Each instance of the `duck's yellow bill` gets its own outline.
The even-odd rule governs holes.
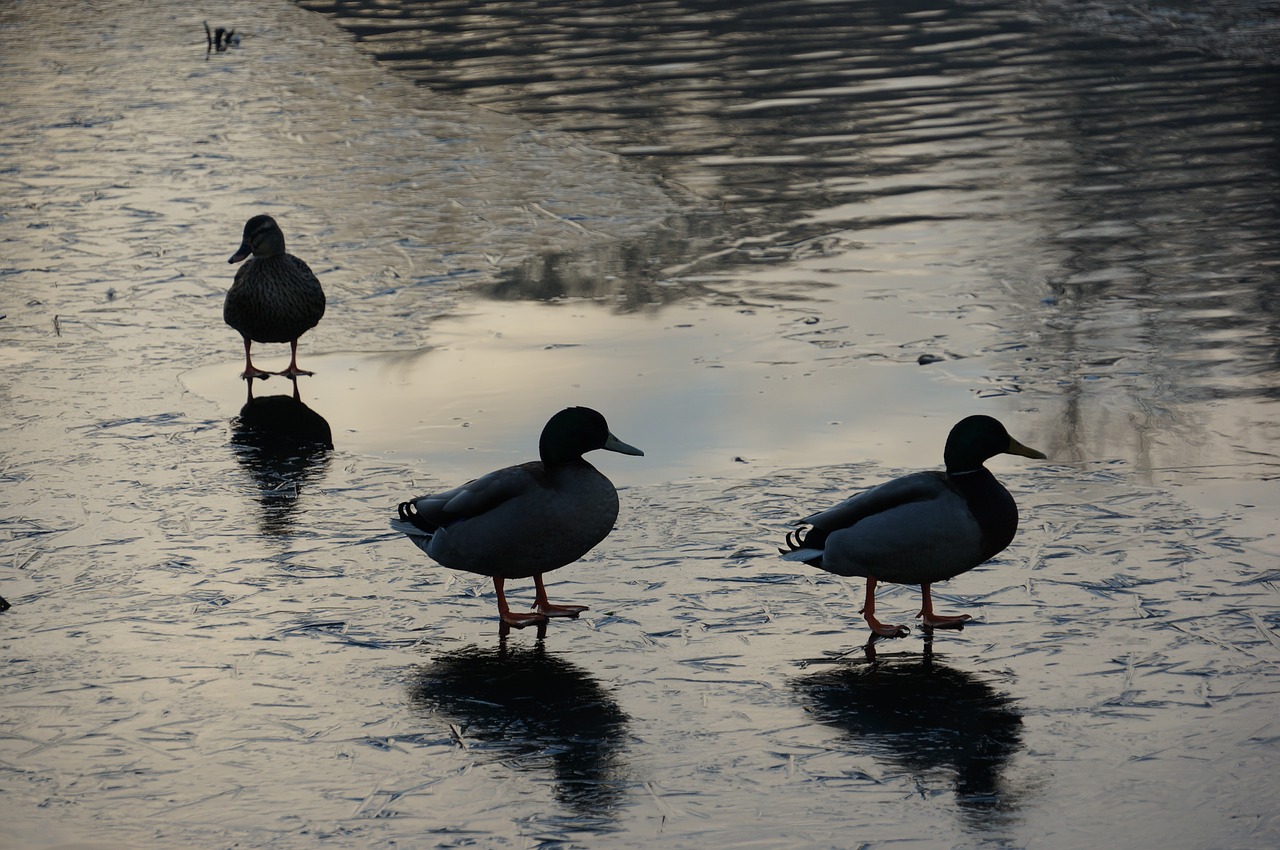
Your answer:
[[[1009,443],[1006,453],[1034,459],[1047,459],[1047,456],[1042,452],[1026,446],[1011,437]]]

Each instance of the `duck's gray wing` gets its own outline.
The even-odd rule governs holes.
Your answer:
[[[436,530],[460,521],[480,516],[495,510],[505,503],[524,494],[543,487],[541,463],[531,462],[494,471],[447,491],[417,497],[401,506],[401,519],[392,520],[392,527],[412,537],[429,537]],[[406,518],[406,508],[412,518]]]
[[[870,516],[886,512],[903,505],[940,498],[953,492],[946,482],[943,474],[936,472],[920,472],[894,479],[857,494],[828,509],[804,518],[800,522],[828,531],[847,528]]]
[[[920,472],[894,479],[855,495],[824,511],[806,517],[797,524],[812,526],[807,533],[793,532],[787,536],[788,549],[782,551],[785,560],[817,564],[823,560],[825,541],[830,534],[853,526],[870,517],[882,515],[904,506],[940,499],[953,492],[941,472]]]

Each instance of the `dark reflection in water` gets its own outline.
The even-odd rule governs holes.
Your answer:
[[[681,300],[704,291],[696,282],[671,279],[671,264],[687,256],[708,251],[723,237],[728,224],[719,213],[700,217],[691,213],[685,217],[673,218],[661,229],[641,239],[619,240],[584,251],[548,251],[502,270],[494,282],[478,286],[477,291],[485,297],[501,301],[539,300],[548,301],[564,298],[610,298],[620,310],[631,311]]]
[[[1010,760],[1022,747],[1021,716],[1010,697],[1001,694],[977,676],[937,662],[928,643],[924,654],[877,655],[868,647],[866,663],[842,663],[837,667],[793,680],[792,685],[806,709],[820,722],[844,732],[846,746],[855,753],[869,753],[882,762],[909,772],[926,788],[945,783],[952,786],[965,821],[974,828],[987,829],[1008,821],[1021,805],[1021,792],[1006,781],[1005,773]]]
[[[232,420],[231,443],[238,462],[250,475],[258,487],[261,511],[260,528],[265,534],[281,534],[290,530],[297,508],[299,495],[306,485],[322,477],[328,465],[333,446],[331,429],[326,419],[302,401],[295,378],[292,395],[253,396],[253,381],[249,382],[248,397],[238,416]]]
[[[606,828],[623,797],[626,785],[624,747],[628,718],[604,688],[584,669],[544,651],[541,640],[532,648],[508,648],[505,638],[495,650],[471,646],[443,655],[417,673],[411,687],[411,698],[417,709],[457,724],[468,747],[493,752],[515,769],[535,773],[548,772],[553,776],[555,798],[571,812],[575,825]]]

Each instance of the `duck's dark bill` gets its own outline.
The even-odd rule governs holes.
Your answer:
[[[228,263],[233,264],[240,262],[247,258],[252,252],[252,246],[246,239],[236,252],[229,258]]]
[[[623,442],[610,433],[607,438],[603,449],[628,455],[639,456],[644,456],[644,451]]]

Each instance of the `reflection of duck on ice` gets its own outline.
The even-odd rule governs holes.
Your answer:
[[[258,486],[263,514],[262,523],[264,530],[278,532],[285,530],[297,505],[297,498],[302,486],[314,480],[326,469],[333,446],[331,428],[324,417],[301,401],[297,382],[294,378],[292,395],[253,396],[253,381],[248,382],[247,399],[239,414],[232,422],[231,444],[242,467],[247,470]]]
[[[534,772],[544,769],[550,759],[556,799],[579,816],[603,816],[618,802],[624,790],[622,753],[628,718],[605,689],[583,668],[545,652],[540,640],[534,648],[508,648],[504,639],[495,650],[471,646],[442,655],[416,672],[410,687],[411,702],[418,710],[458,725],[470,748],[500,752],[505,765],[516,770]]]
[[[927,787],[941,775],[954,789],[958,803],[968,813],[996,814],[1017,808],[1019,795],[1004,782],[1003,774],[1014,755],[1022,748],[1021,715],[1012,700],[975,675],[933,661],[931,644],[926,642],[924,655],[900,654],[877,658],[873,646],[866,647],[867,663],[842,663],[834,668],[793,680],[792,685],[807,711],[819,722],[841,731],[844,748],[908,771]]]

